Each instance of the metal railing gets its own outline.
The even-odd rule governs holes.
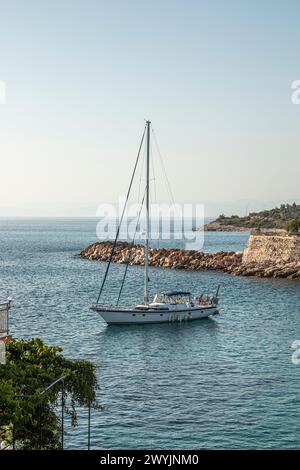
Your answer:
[[[8,302],[4,303],[1,303],[0,306],[0,334],[4,334],[8,335],[9,329],[9,315],[10,303]]]

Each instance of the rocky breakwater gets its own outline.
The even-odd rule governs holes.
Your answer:
[[[254,276],[265,278],[277,278],[300,279],[300,236],[260,235],[256,234],[250,236],[247,246],[243,253],[229,252],[205,253],[192,250],[167,249],[163,248],[159,249],[149,248],[149,264],[154,267],[191,270],[195,271],[210,270],[218,271],[235,275]],[[144,245],[131,245],[125,242],[118,242],[111,261],[122,264],[127,263],[131,265],[144,265]],[[110,259],[113,243],[107,241],[94,243],[86,248],[79,254],[81,258],[106,262]]]
[[[240,266],[242,259],[242,253],[229,252],[207,253],[190,250],[169,249],[161,248],[162,249],[149,248],[149,265],[155,267],[174,269],[183,269],[196,271],[199,270],[212,270],[233,273]],[[131,249],[131,245],[125,242],[119,242],[116,246],[112,261],[120,264],[129,262],[130,265],[144,265],[144,249],[143,245],[134,245]],[[78,255],[85,259],[103,261],[108,261],[111,254],[113,243],[108,241],[95,243],[89,246]]]

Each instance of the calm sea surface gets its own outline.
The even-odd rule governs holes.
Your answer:
[[[104,406],[104,411],[92,414],[92,448],[165,449],[300,448],[300,368],[291,363],[292,342],[300,337],[300,282],[235,277],[215,272],[193,272],[151,269],[151,289],[191,289],[195,294],[207,290],[212,293],[221,284],[221,314],[214,318],[186,324],[131,326],[106,326],[97,314],[89,310],[89,306],[96,298],[105,264],[78,259],[72,256],[95,240],[96,220],[66,219],[5,220],[0,219],[0,277],[1,297],[5,297],[7,288],[13,289],[15,304],[11,317],[11,329],[14,336],[27,338],[39,336],[49,344],[61,345],[66,355],[76,358],[85,358],[97,363],[100,383],[99,400]],[[204,249],[208,251],[230,250],[241,251],[249,235],[242,233],[206,233]],[[139,267],[130,267],[123,303],[139,302],[142,297],[143,270]],[[79,427],[73,430],[67,425],[66,448],[86,448],[86,410],[79,410]],[[124,267],[114,264],[105,294],[106,299],[116,295]]]

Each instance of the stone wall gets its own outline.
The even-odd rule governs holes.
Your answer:
[[[267,235],[250,235],[247,246],[244,251],[242,261],[245,266],[254,263],[258,266],[264,266],[267,264],[280,265],[286,263],[298,263],[300,260],[300,236],[289,236]]]

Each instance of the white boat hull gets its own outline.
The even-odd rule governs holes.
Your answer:
[[[177,309],[171,310],[152,310],[122,309],[111,307],[96,306],[91,307],[94,311],[98,312],[106,323],[111,324],[135,324],[158,323],[169,323],[189,321],[206,318],[210,316],[218,313],[217,306],[206,306],[195,308],[181,310]]]

